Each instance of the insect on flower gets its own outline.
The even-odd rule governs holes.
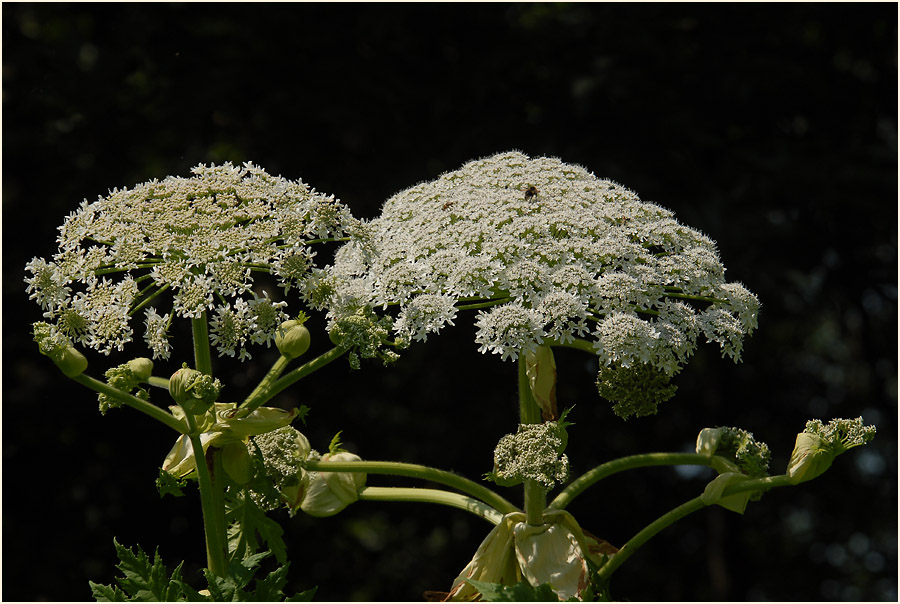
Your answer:
[[[536,196],[539,193],[539,189],[533,185],[530,185],[525,192],[525,200],[529,200]]]

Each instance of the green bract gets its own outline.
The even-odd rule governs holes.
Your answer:
[[[792,483],[796,484],[810,480],[820,475],[830,467],[835,457],[851,448],[866,444],[875,436],[876,427],[864,425],[862,416],[855,419],[833,419],[825,426],[820,420],[810,420],[806,425],[804,432],[797,435],[794,448],[786,472]]]
[[[544,513],[544,523],[538,526],[526,524],[524,513],[514,512],[506,515],[481,543],[473,558],[454,581],[448,596],[448,601],[469,601],[478,599],[480,593],[468,580],[512,586],[526,580],[533,588],[547,583],[561,601],[581,600],[590,587],[590,563],[601,565],[603,560],[600,542],[583,531],[573,517],[566,511],[549,511]]]
[[[365,487],[366,479],[366,474],[359,472],[316,472],[311,475],[308,487],[301,503],[300,507],[306,514],[317,517],[324,517],[336,514],[352,503],[358,500],[360,491]],[[323,455],[320,461],[361,461],[360,456],[347,452]]]
[[[244,417],[240,417],[236,403],[215,403],[201,418],[197,429],[201,431],[200,439],[204,452],[211,446],[221,447],[231,442],[242,442],[250,436],[262,434],[290,424],[297,417],[297,409],[286,411],[278,408],[260,407]],[[162,469],[180,478],[191,474],[196,468],[190,437],[184,433],[177,440],[163,462]],[[176,418],[184,419],[185,413],[181,407],[172,406],[170,409]]]

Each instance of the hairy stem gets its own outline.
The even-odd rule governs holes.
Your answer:
[[[445,505],[468,511],[483,518],[496,525],[502,520],[503,514],[485,503],[461,494],[434,489],[389,487],[367,487],[360,492],[359,499],[369,501],[423,502]]]
[[[597,466],[581,475],[558,494],[548,507],[561,510],[571,503],[573,499],[595,483],[613,474],[623,471],[638,468],[655,466],[696,465],[707,466],[711,465],[711,457],[702,454],[680,453],[646,453],[620,458]]]
[[[464,477],[445,471],[421,465],[397,462],[369,461],[308,461],[306,467],[310,471],[323,471],[364,472],[372,474],[403,476],[421,479],[445,485],[463,492],[489,505],[503,514],[521,510],[498,494],[484,486]]]

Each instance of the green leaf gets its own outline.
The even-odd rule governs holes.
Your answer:
[[[532,602],[559,601],[558,597],[553,591],[549,584],[542,584],[535,588],[525,582],[520,582],[513,586],[478,581],[466,578],[466,582],[476,588],[482,595],[481,601],[502,602]]]
[[[317,590],[317,586],[310,589],[300,593],[294,595],[285,599],[285,602],[312,602]]]
[[[152,562],[140,546],[136,546],[136,552],[121,545],[114,538],[114,543],[120,563],[116,566],[124,575],[116,580],[120,587],[107,586],[89,582],[92,592],[97,601],[170,601],[184,598],[184,585],[181,579],[181,563],[169,574],[157,552]]]
[[[241,560],[256,553],[260,546],[260,539],[275,556],[279,563],[283,564],[287,562],[286,547],[282,538],[283,530],[279,523],[268,517],[262,509],[244,491],[234,495],[228,494],[226,520],[229,524],[228,531],[228,548],[233,560]]]
[[[94,599],[98,602],[123,602],[128,601],[128,596],[122,590],[117,587],[89,582]]]
[[[177,478],[167,471],[160,469],[158,478],[156,480],[156,485],[161,498],[168,494],[176,497],[180,497],[184,495],[182,488],[187,487],[187,480]]]
[[[329,444],[329,453],[333,455],[346,451],[342,448],[342,444],[341,437],[342,431],[337,432]]]

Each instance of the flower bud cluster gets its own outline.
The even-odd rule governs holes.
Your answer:
[[[835,457],[851,448],[867,444],[874,438],[876,431],[875,426],[865,426],[862,416],[855,419],[833,419],[827,425],[816,419],[808,421],[803,432],[797,435],[794,450],[789,461],[786,473],[794,484],[807,481],[820,475],[830,467]]]
[[[186,365],[174,373],[169,380],[169,391],[172,397],[187,414],[198,415],[206,412],[213,404],[218,396],[222,386],[219,380],[201,372],[190,368]]]
[[[487,477],[504,486],[512,486],[528,479],[536,481],[547,490],[567,479],[569,471],[569,460],[563,452],[566,440],[565,429],[556,421],[535,424],[520,424],[516,433],[507,435],[501,438],[494,452],[494,470]]]
[[[136,390],[135,396],[148,402],[150,397],[148,390],[138,385],[149,380],[153,367],[153,363],[150,359],[139,357],[106,371],[105,376],[109,385],[121,391],[129,394]],[[109,409],[123,406],[122,402],[103,393],[98,394],[99,407],[101,414],[105,414]]]
[[[75,377],[84,372],[88,365],[87,359],[71,344],[69,338],[49,324],[42,322],[33,323],[34,340],[38,345],[41,353],[51,358],[54,362],[67,377]]]
[[[344,451],[336,451],[321,455],[310,447],[308,439],[300,432],[289,426],[285,427],[254,437],[253,442],[262,460],[264,474],[268,477],[278,495],[278,500],[266,494],[264,489],[250,491],[254,500],[263,510],[272,510],[285,505],[292,514],[299,509],[311,516],[324,517],[336,514],[359,498],[359,493],[365,486],[367,474],[356,472],[311,472],[306,470],[307,460],[336,461],[361,461],[360,456]]]
[[[698,231],[678,223],[670,211],[642,200],[633,192],[609,180],[599,179],[585,169],[550,158],[531,158],[514,151],[467,163],[461,168],[401,192],[388,199],[380,216],[367,225],[370,239],[364,247],[354,243],[341,248],[323,280],[333,299],[354,301],[356,307],[398,306],[398,317],[391,326],[399,343],[422,340],[454,321],[460,308],[478,307],[476,342],[481,349],[511,360],[541,345],[569,344],[588,335],[601,367],[601,393],[615,402],[621,415],[653,413],[656,404],[671,394],[665,385],[692,355],[700,336],[718,345],[724,355],[739,360],[744,336],[756,329],[759,304],[755,296],[740,284],[724,282],[724,269],[713,241]],[[634,381],[637,376],[653,375],[654,386],[639,399],[622,385]]]

